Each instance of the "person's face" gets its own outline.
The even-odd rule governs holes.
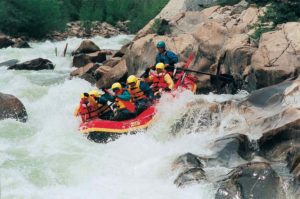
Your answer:
[[[159,74],[163,72],[163,70],[161,69],[156,69],[157,74]]]
[[[136,83],[134,82],[130,83],[129,84],[129,85],[131,88],[135,87]]]
[[[114,91],[113,89],[114,93],[118,95],[122,93],[122,90],[120,89],[114,89]]]
[[[159,53],[163,53],[164,52],[164,48],[157,48]]]

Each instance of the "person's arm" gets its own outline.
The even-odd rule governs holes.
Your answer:
[[[151,75],[147,77],[144,77],[144,81],[148,83],[152,83],[153,81],[153,76]]]
[[[166,57],[167,55],[170,66],[171,65],[172,65],[178,62],[178,58],[176,54],[171,51],[167,51]]]
[[[122,94],[115,96],[118,98],[125,101],[129,101],[131,98],[130,93],[126,90],[124,90]]]
[[[165,82],[168,84],[168,88],[171,90],[173,90],[174,86],[174,82],[169,74],[166,74],[164,77]]]
[[[107,104],[108,100],[109,101],[113,102],[114,101],[114,97],[108,94],[109,93],[105,93],[100,97],[98,98],[97,102],[101,104]]]
[[[152,90],[149,85],[145,82],[141,82],[140,84],[140,88],[145,94],[149,99],[153,99],[154,97]]]

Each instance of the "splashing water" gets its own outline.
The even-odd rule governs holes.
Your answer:
[[[57,67],[52,71],[9,71],[4,67],[0,67],[0,91],[4,93],[13,94],[23,102],[29,115],[28,123],[22,123],[9,119],[0,121],[0,149],[1,195],[3,199],[24,199],[49,198],[53,199],[118,198],[145,199],[150,198],[163,199],[170,198],[174,199],[191,198],[214,198],[215,188],[212,183],[203,183],[182,189],[176,187],[173,183],[176,176],[171,170],[171,164],[174,159],[183,153],[190,152],[198,154],[212,154],[208,147],[209,143],[217,137],[221,137],[220,133],[208,130],[201,132],[201,136],[194,130],[189,134],[179,134],[175,136],[171,133],[171,127],[182,115],[189,103],[197,101],[222,101],[228,99],[245,97],[244,93],[235,96],[225,95],[205,95],[195,96],[188,92],[185,92],[175,99],[164,95],[158,106],[158,112],[159,118],[154,125],[144,132],[128,136],[124,136],[114,142],[106,144],[97,144],[89,141],[78,132],[79,120],[73,117],[73,111],[79,100],[80,93],[94,88],[89,83],[78,78],[68,79],[72,57],[68,53],[66,57],[60,56],[66,42],[70,45],[68,52],[77,48],[82,39],[72,38],[65,41],[55,42],[31,43],[32,49],[21,49],[9,48],[0,50],[0,62],[12,59],[19,59],[21,62],[40,57],[51,60]],[[97,37],[92,39],[100,48],[113,49],[118,49],[125,43],[131,40],[132,36],[122,35],[108,39]],[[56,58],[54,50],[56,46],[60,55]]]

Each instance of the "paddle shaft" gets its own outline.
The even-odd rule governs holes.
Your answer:
[[[226,74],[226,76],[222,74],[218,75],[216,75],[209,73],[206,72],[193,70],[184,68],[177,68],[175,69],[180,70],[188,72],[192,72],[200,74],[212,76],[219,79],[223,81],[232,82],[234,80],[233,76]]]

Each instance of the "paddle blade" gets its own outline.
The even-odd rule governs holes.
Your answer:
[[[194,57],[194,53],[192,53],[194,52],[190,53],[188,58],[187,61],[183,67],[184,68],[188,68],[192,61],[193,61]]]

